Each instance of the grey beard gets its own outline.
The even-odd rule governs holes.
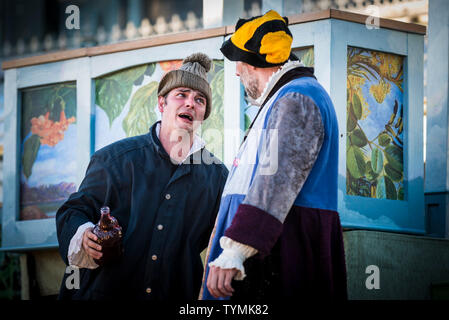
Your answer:
[[[253,81],[248,84],[248,87],[244,87],[246,92],[250,98],[254,99],[255,101],[260,95],[260,93],[258,89],[257,82],[255,81]]]

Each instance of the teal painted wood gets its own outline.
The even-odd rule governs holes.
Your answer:
[[[444,0],[433,0],[429,2],[429,15],[427,65],[427,84],[426,88],[427,102],[427,130],[425,192],[449,192],[449,134],[448,130],[449,126],[449,114],[448,110],[449,106],[449,27],[449,2]],[[444,208],[442,214],[446,216],[447,208]],[[449,237],[449,223],[447,223],[447,234]]]
[[[367,29],[365,25],[331,19],[332,41],[330,49],[331,61],[331,96],[336,109],[340,132],[339,179],[339,211],[343,226],[348,227],[397,231],[421,234],[425,232],[424,215],[423,172],[423,133],[422,129],[423,109],[423,37],[402,32],[383,29]],[[346,194],[346,108],[347,46],[363,48],[406,56],[404,67],[404,141],[404,181],[405,197],[404,201],[351,196]]]
[[[89,58],[83,58],[78,67],[76,83],[77,93],[77,138],[78,142],[77,147],[78,150],[77,155],[78,170],[77,171],[77,187],[81,184],[88,166],[93,148],[94,142],[94,124],[92,121],[95,111],[95,89],[94,82],[91,78],[91,71]]]
[[[3,188],[4,192],[3,199],[2,230],[2,246],[7,246],[9,241],[15,234],[15,225],[18,209],[18,201],[19,197],[18,190],[18,180],[17,171],[18,163],[16,155],[18,149],[17,138],[18,132],[17,123],[17,104],[18,100],[17,95],[17,69],[5,70],[4,105],[4,113],[5,117],[4,126],[4,142],[3,183]]]
[[[244,106],[246,105],[242,98],[244,91],[240,83],[240,79],[236,75],[236,63],[224,58],[224,127],[225,131],[224,146],[224,163],[230,169],[243,137],[244,131]]]
[[[320,21],[316,21],[289,26],[293,36],[292,48],[298,48],[312,46],[314,47],[314,61],[315,63],[314,68],[315,76],[323,87],[330,93],[330,76],[331,78],[330,51],[329,49],[331,41],[331,24],[330,20],[324,20]]]

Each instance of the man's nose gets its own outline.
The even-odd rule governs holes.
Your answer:
[[[195,100],[194,102],[194,96],[192,95],[188,95],[188,97],[186,99],[186,105],[187,107],[191,107],[193,108],[195,104],[194,105]]]

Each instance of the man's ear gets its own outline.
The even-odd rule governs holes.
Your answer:
[[[165,98],[162,96],[158,96],[158,108],[161,113],[163,113],[163,109],[165,105]]]
[[[248,64],[248,69],[252,71],[254,71],[258,69],[259,69],[259,68],[252,65]]]

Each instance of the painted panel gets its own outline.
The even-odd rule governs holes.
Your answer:
[[[25,89],[21,91],[21,101],[20,144],[21,148],[20,167],[20,220],[27,220],[51,218],[55,216],[57,210],[72,192],[76,191],[76,175],[77,171],[76,154],[77,137],[76,118],[76,88],[74,82]]]
[[[382,29],[366,29],[364,25],[336,20],[331,20],[332,44],[330,48],[331,86],[329,91],[335,107],[340,130],[338,193],[338,210],[343,227],[368,229],[421,234],[425,233],[425,217],[423,191],[422,133],[423,69],[423,36]],[[403,105],[402,114],[402,139],[403,145],[402,158],[402,192],[397,182],[392,181],[397,192],[395,200],[387,198],[386,194],[381,197],[371,197],[371,188],[369,196],[352,195],[347,192],[348,159],[347,150],[351,142],[347,134],[347,127],[351,125],[348,120],[348,48],[358,48],[377,53],[383,53],[402,58],[402,101]],[[368,86],[362,92],[371,99],[370,108],[381,105],[389,108],[382,121],[372,121],[374,129],[376,123],[386,125],[394,112],[394,100],[391,95],[398,95],[401,90],[391,82],[390,92],[382,103],[378,103]],[[383,158],[382,172],[385,173],[384,167],[391,160],[400,168],[400,152],[392,152],[394,156],[399,156],[395,159],[388,159],[383,151],[378,148]],[[398,100],[398,109],[391,125],[397,136],[401,105]],[[376,135],[382,133],[380,129],[374,136],[367,134],[366,123],[363,131],[369,140],[381,146]],[[365,146],[367,153],[365,157],[365,168],[372,155],[371,148]],[[379,86],[380,78],[369,75],[371,79],[378,78],[372,83]],[[398,200],[398,190],[403,194],[403,200]],[[379,152],[373,156],[380,163]],[[318,61],[316,53],[315,57],[317,68],[321,65]],[[388,64],[383,67],[389,69]],[[390,103],[385,104],[390,99]]]
[[[404,200],[403,113],[403,56],[352,47],[348,47],[347,60],[347,102],[346,183],[346,194],[351,195],[381,199]]]
[[[177,69],[182,65],[182,60],[171,60],[169,61],[155,62],[129,68],[105,75],[95,79],[95,102],[96,106],[95,115],[95,151],[111,143],[124,138],[147,133],[150,126],[162,118],[157,107],[157,90],[159,82],[165,74],[171,70]],[[212,110],[208,119],[204,121],[201,130],[201,136],[206,142],[207,148],[219,158],[223,160],[223,134],[224,130],[223,119],[224,73],[223,60],[214,60],[211,69],[208,73],[208,80],[211,85],[212,93]]]

